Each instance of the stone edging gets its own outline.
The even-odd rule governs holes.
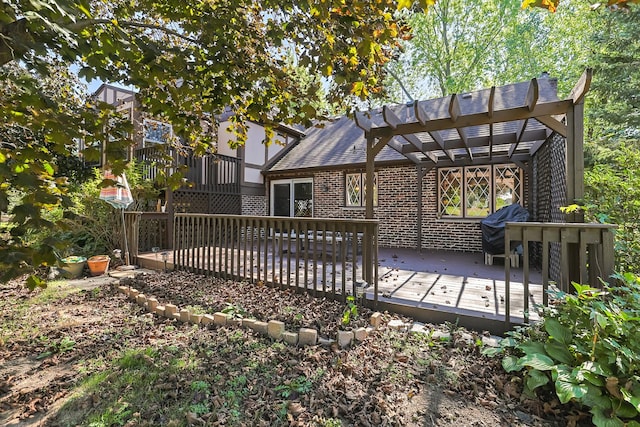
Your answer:
[[[335,339],[327,339],[319,336],[317,330],[313,328],[300,328],[298,332],[286,331],[284,322],[272,319],[267,322],[244,318],[235,318],[227,313],[217,312],[213,314],[200,314],[192,313],[186,308],[180,309],[176,305],[170,304],[160,305],[157,299],[152,296],[147,297],[138,290],[127,286],[117,286],[118,291],[151,313],[170,319],[174,319],[184,323],[200,325],[204,327],[217,326],[224,326],[245,327],[276,340],[281,340],[289,345],[310,346],[319,344],[329,346],[335,343],[341,348],[346,348],[355,343],[364,341],[370,333],[381,328],[383,324],[383,315],[379,312],[374,312],[370,318],[370,327],[360,327],[349,331],[339,330]],[[396,318],[388,322],[387,327],[392,330],[428,334],[435,340],[446,340],[451,339],[450,333],[436,330],[428,330],[424,324],[417,322],[410,324]],[[488,337],[482,336],[482,344],[494,347],[499,345],[500,337]],[[469,344],[474,342],[473,336],[465,332],[460,338]]]
[[[186,308],[180,309],[176,305],[170,304],[160,305],[157,299],[152,296],[146,296],[136,289],[125,286],[118,286],[117,289],[131,300],[135,302],[149,312],[170,319],[174,319],[184,323],[198,324],[208,328],[210,325],[221,326],[245,327],[276,340],[281,340],[290,345],[311,346],[318,344],[329,345],[336,343],[343,349],[354,343],[364,341],[370,333],[382,326],[382,313],[376,312],[370,317],[370,327],[362,327],[349,331],[339,330],[335,339],[328,339],[319,336],[317,330],[313,328],[300,328],[298,332],[286,331],[284,322],[276,320],[266,322],[245,318],[235,318],[227,313],[217,312],[213,314],[198,314],[192,313]]]

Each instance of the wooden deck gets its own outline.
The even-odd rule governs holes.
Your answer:
[[[483,254],[476,254],[435,251],[417,252],[412,250],[379,248],[378,304],[384,309],[401,308],[401,313],[417,317],[423,321],[440,322],[444,319],[467,319],[460,324],[483,325],[473,320],[480,319],[497,322],[505,322],[505,305],[506,295],[503,264],[499,261],[497,265],[485,266]],[[361,276],[360,265],[355,273],[350,264],[342,265],[323,264],[320,258],[307,263],[297,262],[295,257],[284,261],[268,247],[266,252],[267,270],[258,272],[258,264],[251,264],[242,250],[222,251],[218,248],[211,248],[210,253],[201,248],[192,249],[187,255],[191,258],[198,258],[195,264],[203,266],[202,274],[213,270],[208,267],[233,262],[237,271],[243,272],[245,280],[263,281],[284,287],[296,282],[295,275],[307,284],[307,290],[340,294],[344,292],[350,295],[354,280]],[[511,296],[510,319],[511,323],[522,323],[524,319],[524,289],[521,269],[511,268],[510,298]],[[539,273],[534,271],[530,273],[529,297],[530,320],[536,320],[535,304],[542,304],[543,290]],[[138,256],[139,264],[148,268],[164,269],[161,253],[146,253]],[[376,288],[371,283],[366,289],[367,305],[372,305]],[[173,252],[167,252],[167,269],[173,269]],[[273,272],[274,261],[277,266],[284,265],[281,273],[279,267]],[[224,270],[216,273],[224,275]]]

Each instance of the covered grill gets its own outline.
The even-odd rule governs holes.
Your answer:
[[[505,224],[508,222],[525,222],[529,220],[529,213],[525,208],[518,204],[512,204],[501,209],[481,220],[480,223],[482,234],[482,246],[485,254],[494,255],[501,255],[505,253],[505,243],[504,239],[505,233]]]

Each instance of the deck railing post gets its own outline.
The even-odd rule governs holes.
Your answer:
[[[510,314],[510,270],[511,264],[510,260],[508,256],[511,252],[511,233],[510,224],[506,224],[505,229],[505,234],[504,238],[505,244],[505,253],[506,255],[504,264],[505,276],[505,293],[504,297],[505,301],[505,327],[507,330],[511,329]]]

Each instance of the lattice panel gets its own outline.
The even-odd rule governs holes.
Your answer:
[[[139,229],[138,252],[148,252],[152,251],[152,248],[156,247],[160,249],[166,249],[170,247],[167,232],[167,220],[157,220],[142,220],[139,224]]]
[[[173,195],[174,211],[177,213],[209,213],[209,194],[202,192],[196,192],[176,191]]]
[[[241,195],[219,194],[214,194],[203,192],[176,191],[173,196],[175,212],[198,213],[223,214],[241,214]]]
[[[491,169],[488,167],[470,167],[466,169],[466,201],[465,212],[467,217],[482,217],[487,216],[490,212],[491,188]]]
[[[211,194],[209,200],[209,213],[226,214],[238,215],[241,214],[241,195],[219,194]]]
[[[439,214],[443,216],[462,216],[462,168],[452,168],[450,169],[439,169],[440,203]]]

